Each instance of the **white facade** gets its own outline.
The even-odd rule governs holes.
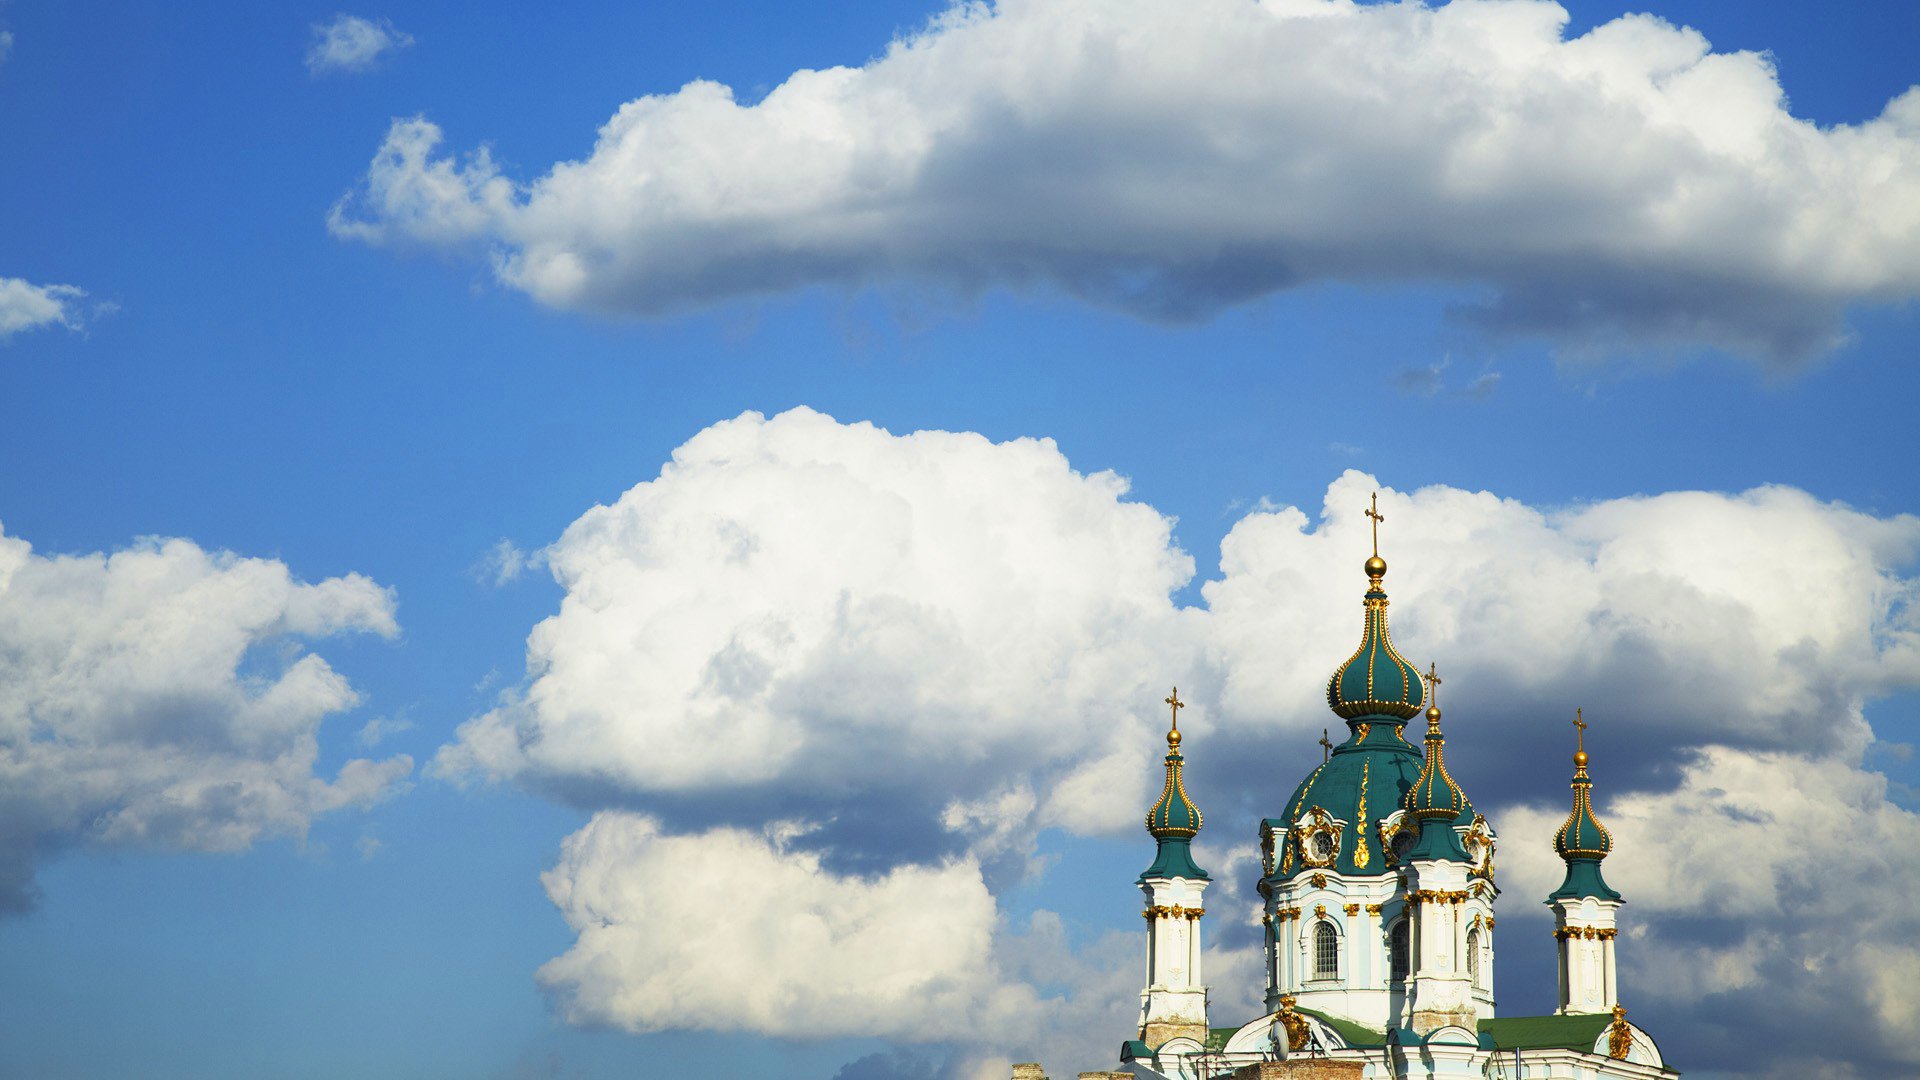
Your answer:
[[[1155,1046],[1168,1039],[1184,1037],[1205,1041],[1207,1030],[1207,991],[1203,981],[1201,920],[1204,913],[1205,880],[1154,877],[1139,882],[1148,904],[1145,913],[1148,931],[1146,981],[1141,995],[1140,1038]]]

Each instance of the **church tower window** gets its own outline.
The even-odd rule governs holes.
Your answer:
[[[1316,979],[1333,979],[1338,977],[1338,936],[1332,925],[1326,922],[1321,922],[1316,925],[1315,934],[1315,955],[1314,974]]]
[[[1396,981],[1407,979],[1410,972],[1409,953],[1409,922],[1403,919],[1396,923],[1391,932],[1389,949],[1391,978]]]
[[[1466,963],[1468,976],[1471,984],[1476,987],[1481,986],[1480,971],[1480,930],[1476,927],[1468,932],[1466,940]]]

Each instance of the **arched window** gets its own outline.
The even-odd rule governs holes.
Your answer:
[[[1409,922],[1403,918],[1393,926],[1390,937],[1390,964],[1391,978],[1395,980],[1405,980],[1409,974]]]
[[[1466,942],[1466,964],[1470,982],[1475,987],[1480,986],[1480,933],[1477,926],[1468,931]]]
[[[1339,971],[1338,957],[1339,949],[1338,934],[1330,923],[1322,921],[1316,924],[1314,944],[1314,978],[1319,979],[1333,979],[1338,977]]]

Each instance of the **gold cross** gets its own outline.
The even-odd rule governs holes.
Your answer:
[[[1323,748],[1323,763],[1330,759],[1330,752],[1333,747],[1328,734],[1328,729],[1323,728],[1323,735],[1319,743]]]
[[[1429,704],[1437,704],[1437,687],[1442,684],[1443,679],[1437,675],[1437,664],[1430,663],[1430,671],[1421,677],[1428,683],[1429,699]]]
[[[1583,719],[1583,712],[1582,708],[1577,708],[1575,718],[1573,722],[1577,730],[1578,751],[1584,752],[1584,730],[1589,726]]]
[[[1177,694],[1177,687],[1175,687],[1172,694],[1163,701],[1171,707],[1172,713],[1172,730],[1177,731],[1177,715],[1179,709],[1186,707],[1186,703],[1179,701]]]
[[[1371,505],[1365,516],[1372,518],[1373,555],[1378,558],[1378,528],[1380,523],[1384,522],[1384,516],[1378,513],[1377,506],[1377,491],[1371,495]]]

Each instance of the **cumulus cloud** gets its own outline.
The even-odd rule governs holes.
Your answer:
[[[1253,298],[1312,283],[1434,283],[1461,288],[1461,318],[1498,335],[1540,336],[1575,352],[1610,347],[1720,347],[1778,366],[1815,357],[1841,340],[1848,305],[1911,298],[1920,285],[1920,88],[1859,124],[1822,128],[1794,117],[1766,54],[1715,51],[1700,33],[1634,14],[1568,39],[1566,11],[1548,0],[1360,4],[1344,0],[1009,0],[957,4],[862,67],[799,71],[756,103],[706,80],[626,102],[602,128],[590,154],[522,183],[506,179],[484,151],[460,162],[441,152],[442,130],[422,117],[395,122],[363,183],[334,208],[334,230],[369,242],[491,246],[499,280],[555,307],[654,315],[818,284],[860,285],[904,278],[961,291],[1039,285],[1155,320],[1195,320]]]
[[[944,960],[962,983],[1027,988],[1039,1003],[1030,1052],[1079,1032],[1124,1029],[1138,943],[1123,934],[1112,955],[1061,948],[1032,970],[1009,957],[1041,955],[1039,928],[1000,925],[996,894],[1043,868],[1031,858],[1037,829],[1135,837],[1156,780],[1162,696],[1177,681],[1189,702],[1190,787],[1211,818],[1208,855],[1220,869],[1215,977],[1224,1009],[1237,979],[1258,988],[1251,932],[1238,923],[1256,816],[1276,810],[1317,750],[1326,677],[1358,638],[1372,476],[1346,472],[1313,510],[1263,503],[1232,528],[1197,609],[1173,602],[1194,572],[1165,515],[1128,499],[1121,477],[1076,472],[1053,443],[940,432],[902,435],[801,410],[720,422],[684,444],[661,474],[582,516],[549,550],[565,599],[528,639],[528,680],[438,754],[442,776],[516,781],[587,806],[621,808],[575,839],[548,886],[581,943],[542,975],[575,1019],[633,1027],[688,1026],[791,1032],[743,1005],[677,1021],[658,949],[603,931],[654,901],[620,866],[677,864],[711,840],[743,866],[794,877],[787,894],[848,892],[881,905],[895,873],[919,875],[966,902],[971,958]],[[1530,910],[1564,777],[1571,708],[1580,703],[1607,730],[1609,793],[1641,800],[1648,821],[1741,815],[1739,800],[1714,804],[1739,762],[1802,763],[1833,798],[1824,829],[1865,814],[1890,838],[1908,826],[1860,762],[1873,736],[1863,704],[1920,685],[1920,617],[1906,568],[1920,548],[1920,519],[1877,516],[1779,486],[1732,494],[1680,492],[1553,508],[1438,485],[1411,492],[1380,489],[1396,636],[1410,657],[1443,670],[1453,771],[1501,827],[1516,875],[1505,910]],[[1846,916],[1819,917],[1829,878],[1794,876],[1785,847],[1739,845],[1749,875],[1783,874],[1807,932],[1754,938],[1766,964],[1814,963],[1821,933],[1863,941]],[[1636,881],[1633,916],[1649,933],[1711,949],[1697,899]],[[734,899],[719,870],[687,887],[715,923],[702,931],[750,944],[759,901]],[[1900,1030],[1858,980],[1835,976],[1830,989],[1888,1041]],[[1669,850],[1624,828],[1619,864],[1663,865]],[[799,950],[760,975],[785,988],[815,977]],[[948,1037],[889,1012],[869,1031],[907,1040]],[[1757,1008],[1765,979],[1732,985],[1711,1008]],[[1627,951],[1636,979],[1654,980],[1661,960]],[[904,977],[925,978],[918,954],[899,952]],[[808,826],[767,839],[767,823],[792,819]]]
[[[279,562],[206,551],[186,540],[150,540],[110,554],[44,556],[23,541],[0,533],[0,907],[18,910],[32,903],[34,869],[47,856],[80,844],[216,851],[240,851],[265,834],[302,835],[315,816],[346,807],[365,807],[391,794],[412,769],[409,757],[349,760],[331,780],[313,774],[322,719],[355,705],[358,694],[322,657],[300,650],[299,640],[348,633],[397,634],[391,593],[357,573],[305,584]]]
[[[8,31],[0,31],[0,63],[4,63],[9,56],[14,42],[14,35]]]
[[[328,72],[357,72],[369,69],[385,54],[410,46],[415,42],[411,36],[399,31],[385,18],[374,20],[342,13],[327,22],[312,25],[312,41],[304,60],[309,72],[317,75]]]
[[[76,330],[82,327],[85,320],[78,303],[88,295],[77,287],[66,285],[35,285],[22,279],[0,277],[0,344],[22,331],[52,326]],[[0,59],[4,59],[4,48],[0,46]]]
[[[990,955],[997,912],[976,865],[964,859],[938,866],[904,866],[868,880],[826,872],[816,856],[785,850],[782,838],[727,828],[689,836],[663,836],[654,821],[630,814],[603,813],[566,841],[560,864],[542,877],[549,896],[579,936],[573,948],[541,969],[540,982],[563,991],[569,1019],[642,1031],[673,1029],[751,1030],[803,1039],[861,1033],[921,1041],[957,1038],[1011,1021],[1035,1004],[1024,988],[1002,985]]]
[[[610,791],[684,799],[722,794],[751,814],[778,800],[788,813],[821,818],[853,801],[891,808],[861,824],[870,837],[909,821],[940,834],[948,800],[983,798],[1016,773],[1081,773],[1102,780],[1089,802],[1040,814],[1131,816],[1147,785],[1125,744],[1144,740],[1152,691],[1183,640],[1169,595],[1192,575],[1192,561],[1169,542],[1171,522],[1148,507],[1123,501],[1126,483],[1113,474],[1077,474],[1049,440],[994,444],[977,435],[925,431],[902,437],[799,409],[769,420],[753,413],[710,428],[680,448],[661,476],[582,516],[548,551],[549,566],[567,592],[560,611],[529,638],[530,683],[498,709],[468,723],[435,763],[442,775],[522,778],[591,801]]]

